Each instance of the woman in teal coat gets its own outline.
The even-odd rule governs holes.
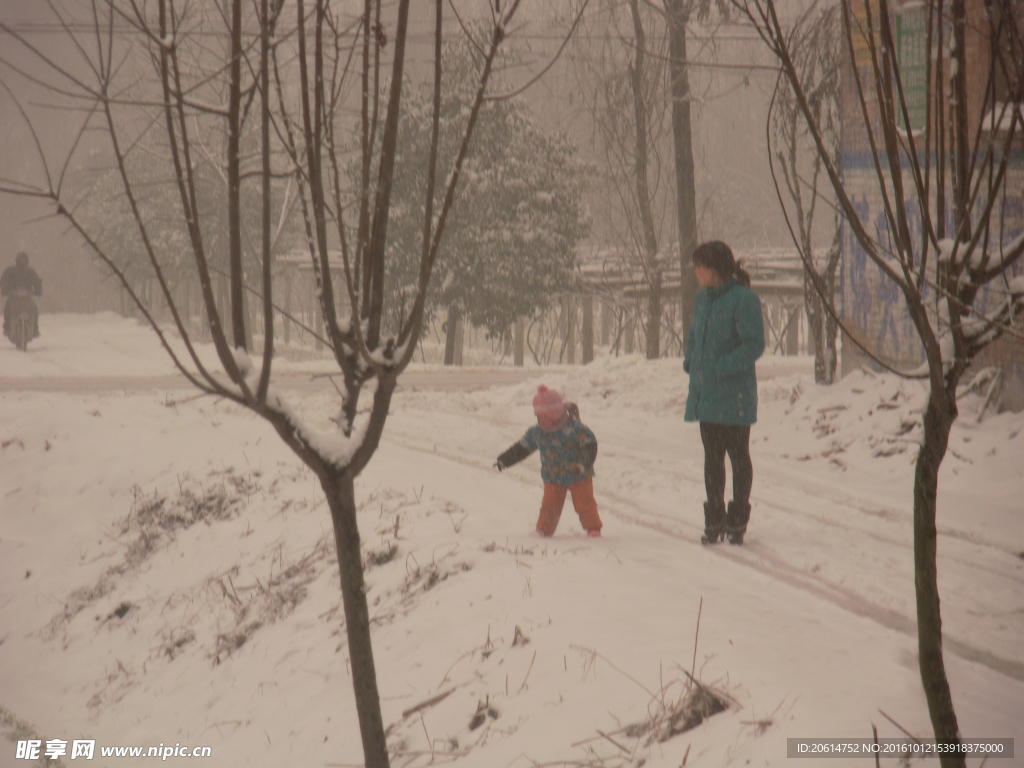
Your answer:
[[[758,297],[750,288],[750,277],[736,261],[730,248],[722,241],[711,241],[696,247],[692,257],[697,279],[702,288],[696,298],[683,366],[690,376],[685,421],[698,421],[705,452],[705,532],[701,542],[711,545],[728,536],[731,543],[741,544],[749,520],[752,465],[749,450],[750,425],[756,422],[757,398],[755,364],[765,347],[761,305]],[[733,500],[725,507],[725,455],[730,457],[733,479]]]

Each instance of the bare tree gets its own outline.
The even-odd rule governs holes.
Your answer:
[[[850,0],[842,0],[844,46],[854,102],[864,122],[855,126],[865,141],[885,225],[875,228],[852,200],[823,127],[810,102],[808,91],[774,0],[736,0],[780,62],[847,223],[857,243],[888,282],[899,291],[923,351],[924,363],[916,374],[930,382],[930,392],[923,418],[924,437],[916,462],[914,485],[914,553],[920,671],[935,738],[945,744],[959,744],[961,736],[944,667],[937,573],[936,505],[939,469],[947,449],[950,430],[957,416],[957,387],[981,350],[1005,333],[1021,334],[1013,323],[1024,314],[1024,277],[1014,275],[1024,255],[1024,235],[1009,238],[1004,231],[1003,204],[1008,195],[1008,170],[1015,154],[1019,155],[1024,99],[1024,17],[1018,0],[931,0],[916,7],[921,55],[915,71],[899,59],[893,12],[888,0],[864,3],[854,9]],[[952,751],[939,756],[943,767],[965,766],[963,754]],[[830,296],[821,291],[822,299],[834,314]]]
[[[692,15],[706,15],[710,6],[709,2],[702,0],[695,6],[694,0],[663,0],[668,30],[669,50],[670,93],[672,106],[672,124],[676,195],[676,211],[679,253],[682,337],[686,339],[696,296],[699,288],[692,270],[691,256],[698,243],[694,160],[692,143],[691,96],[686,38],[687,26]]]
[[[815,350],[815,381],[820,384],[833,384],[838,363],[837,344],[838,324],[828,311],[818,291],[829,297],[834,297],[841,251],[841,218],[839,209],[824,197],[823,161],[817,151],[792,88],[781,71],[769,114],[769,155],[777,192],[795,245],[805,269],[805,306]],[[838,167],[841,147],[840,87],[841,59],[841,20],[838,5],[821,9],[815,4],[802,14],[789,32],[788,44],[810,110],[834,165]],[[824,260],[815,257],[815,216],[821,201],[832,215],[832,241]]]
[[[438,0],[435,11],[433,112],[418,277],[411,305],[393,334],[383,326],[385,261],[411,1],[364,0],[360,15],[349,19],[326,0],[260,0],[252,5],[233,0],[213,4],[171,0],[85,0],[52,8],[78,61],[70,66],[6,26],[0,25],[48,74],[42,80],[4,53],[4,81],[19,75],[76,104],[89,115],[80,133],[100,125],[109,142],[141,242],[187,352],[180,357],[118,264],[78,219],[63,181],[74,147],[60,170],[51,169],[28,110],[19,102],[21,112],[36,141],[44,171],[42,184],[2,179],[0,191],[37,198],[53,206],[124,285],[180,371],[200,390],[235,402],[262,416],[318,478],[325,492],[334,528],[355,696],[366,766],[384,768],[389,762],[372,649],[353,481],[377,450],[399,374],[409,363],[422,332],[427,289],[495,57],[520,3],[493,1],[486,39],[477,40],[477,89],[455,159],[443,180],[437,162],[443,1]],[[337,432],[322,433],[310,427],[272,386],[274,331],[271,180],[292,174],[300,189],[300,202],[326,336],[343,380]],[[179,206],[177,217],[185,227],[211,335],[224,375],[211,370],[200,359],[166,278],[164,265],[150,235],[151,223],[137,204],[139,191],[129,161],[140,141],[154,131],[166,152]],[[224,163],[227,170],[231,337],[216,302],[194,154],[205,130],[227,129]],[[260,186],[259,250],[264,348],[258,366],[247,355],[243,302],[241,188],[248,183]],[[342,187],[348,126],[339,124],[353,78],[357,87],[359,188]],[[241,139],[246,121],[259,121],[258,152],[248,152]],[[337,285],[328,253],[332,245],[341,247],[345,280]],[[211,27],[229,44],[220,50],[205,39]],[[364,389],[373,397],[366,415],[357,408]],[[389,83],[379,87],[386,53],[390,55]],[[443,188],[436,211],[434,191]]]
[[[648,360],[660,357],[662,268],[659,262],[659,247],[651,200],[650,182],[648,176],[648,116],[649,106],[645,97],[645,90],[648,86],[645,76],[647,40],[638,0],[630,0],[629,4],[634,33],[634,56],[629,71],[634,120],[633,133],[635,148],[634,156],[635,198],[640,227],[643,261],[649,284],[646,353]]]
[[[606,176],[620,215],[608,218],[623,255],[622,268],[645,285],[647,295],[646,320],[646,357],[659,358],[663,319],[662,282],[666,266],[662,249],[672,222],[668,208],[671,198],[671,180],[662,174],[668,147],[669,125],[665,44],[663,15],[638,0],[630,0],[623,6],[617,3],[601,3],[601,15],[588,21],[595,29],[600,26],[599,41],[586,51],[582,43],[576,61],[582,94],[592,94],[586,106],[595,126],[599,147],[607,159]]]

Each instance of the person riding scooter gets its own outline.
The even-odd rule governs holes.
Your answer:
[[[28,308],[32,317],[33,337],[39,337],[38,310],[32,297],[42,295],[42,281],[38,274],[28,265],[29,258],[26,252],[19,252],[16,257],[15,265],[7,268],[0,277],[0,296],[7,297],[4,309],[4,334],[9,335],[10,323],[16,312],[23,307]]]

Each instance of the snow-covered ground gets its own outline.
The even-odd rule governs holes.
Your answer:
[[[756,484],[746,544],[702,547],[702,451],[696,425],[683,423],[686,381],[678,360],[646,361],[631,355],[541,371],[530,381],[472,392],[400,391],[380,450],[357,483],[380,691],[395,767],[526,768],[530,766],[783,766],[789,737],[858,737],[931,736],[916,660],[911,507],[913,464],[924,392],[919,384],[863,371],[828,389],[814,385],[809,361],[767,357],[760,364],[760,420],[751,432]],[[100,746],[211,746],[213,766],[356,766],[361,760],[329,516],[316,480],[262,421],[234,405],[180,390],[82,392],[0,392],[0,723],[13,740],[96,739],[95,765],[146,765],[147,759],[100,757]],[[1024,415],[976,416],[978,403],[965,399],[941,473],[939,563],[947,670],[964,737],[1016,739],[1017,758],[988,760],[990,766],[1024,765]],[[600,443],[595,490],[605,525],[603,539],[585,539],[569,502],[556,537],[543,541],[532,533],[541,491],[537,457],[500,474],[490,465],[532,422],[530,399],[540,381],[576,401]],[[0,378],[163,376],[173,371],[150,330],[115,316],[42,316],[43,336],[24,354],[0,343]],[[694,690],[690,674],[730,705],[694,728],[660,743],[636,724],[664,725],[676,705]],[[334,389],[324,379],[321,390],[299,394],[298,406],[327,424],[334,407]],[[0,743],[0,767],[22,765],[13,742]],[[828,767],[873,765],[862,759],[828,759]]]

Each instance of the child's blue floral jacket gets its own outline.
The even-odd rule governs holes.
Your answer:
[[[552,432],[545,432],[538,426],[531,427],[517,444],[526,450],[526,455],[536,450],[540,451],[542,478],[544,482],[568,487],[594,475],[593,463],[596,456],[597,441],[593,432],[579,421],[570,420],[563,428]],[[577,472],[569,468],[573,464],[579,465],[583,472]]]
[[[577,419],[570,418],[562,428],[547,432],[539,426],[530,427],[518,442],[498,458],[495,464],[500,470],[518,463],[536,451],[541,451],[541,477],[547,482],[568,486],[594,476],[594,461],[597,457],[597,437]]]

